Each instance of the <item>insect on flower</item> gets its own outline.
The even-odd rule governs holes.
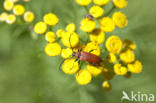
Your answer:
[[[72,56],[77,58],[75,60],[76,62],[77,60],[80,65],[80,61],[88,62],[89,63],[96,66],[97,66],[98,64],[99,66],[102,61],[102,59],[98,56],[91,53],[91,52],[95,50],[93,49],[88,52],[82,51],[82,49],[79,49],[78,52],[74,52],[73,53]],[[70,41],[70,45],[72,49],[73,52],[73,50],[73,48]],[[71,34],[69,40],[69,42],[71,38]]]

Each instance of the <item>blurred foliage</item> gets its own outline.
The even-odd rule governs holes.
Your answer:
[[[136,49],[137,58],[142,61],[143,65],[143,72],[138,75],[132,75],[132,79],[127,79],[123,77],[118,77],[111,81],[113,87],[112,91],[108,92],[104,92],[101,87],[101,83],[103,82],[103,79],[99,77],[95,80],[93,79],[92,83],[86,86],[79,86],[76,82],[73,76],[69,76],[64,74],[63,72],[59,70],[59,65],[61,62],[61,57],[49,57],[45,55],[44,51],[45,41],[43,36],[39,36],[37,39],[33,39],[31,34],[28,29],[28,25],[8,25],[4,23],[0,23],[0,103],[119,103],[122,96],[122,91],[124,90],[128,92],[132,90],[137,92],[139,91],[142,93],[151,93],[156,94],[156,84],[155,80],[156,64],[155,65],[156,57],[156,31],[155,27],[156,23],[155,19],[156,17],[156,0],[128,0],[128,7],[122,10],[127,16],[129,20],[129,24],[126,28],[122,29],[117,29],[112,33],[106,35],[111,35],[113,34],[118,35],[122,38],[129,38],[134,41],[137,45],[137,51]],[[60,23],[53,29],[55,30],[58,28],[64,28],[66,24],[73,22],[78,26],[81,19],[86,13],[85,9],[79,6],[72,0],[32,0],[27,7],[35,12],[36,16],[36,21],[41,20],[44,14],[49,12],[53,12],[60,18]],[[112,7],[111,3],[106,7],[104,7],[106,12]],[[2,4],[3,0],[0,0],[0,12],[2,12]],[[79,31],[78,29],[79,35],[86,35]]]

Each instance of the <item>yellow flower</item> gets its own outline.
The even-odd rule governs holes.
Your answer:
[[[73,23],[69,24],[66,26],[66,31],[69,32],[75,32],[76,28],[75,24]]]
[[[104,81],[102,85],[103,89],[106,91],[110,91],[112,88],[111,84],[107,81]]]
[[[6,21],[8,24],[12,24],[16,22],[16,16],[12,14],[9,14],[7,17]]]
[[[105,5],[111,1],[109,0],[93,0],[94,3],[101,6]]]
[[[25,10],[24,6],[20,4],[18,4],[13,7],[13,11],[15,15],[19,16],[24,14]]]
[[[98,29],[96,29],[92,31],[89,36],[90,36],[90,40],[93,42],[100,44],[104,42],[105,38],[105,34],[102,30]]]
[[[142,65],[140,61],[136,60],[134,63],[128,64],[128,68],[130,72],[134,73],[138,73],[142,72]]]
[[[116,26],[120,27],[118,28],[122,28],[126,26],[127,26],[128,22],[127,18],[126,18],[125,14],[124,14],[121,12],[116,12],[113,14],[113,18],[112,16],[114,23],[115,21]]]
[[[85,52],[89,52],[95,55],[99,56],[101,52],[100,48],[97,43],[93,42],[89,42],[89,44],[88,42],[84,49]],[[89,51],[94,50],[91,52]]]
[[[114,63],[117,59],[115,54],[111,53],[110,52],[107,56],[107,58],[109,62],[110,63]]]
[[[126,48],[133,50],[137,49],[136,48],[136,44],[131,41],[132,40],[125,39],[123,42],[123,46]]]
[[[112,80],[115,74],[113,69],[108,68],[104,68],[103,71],[103,76],[105,80]]]
[[[115,74],[120,75],[125,75],[127,72],[127,68],[118,63],[119,64],[115,64],[114,66],[114,70]]]
[[[47,25],[43,22],[40,22],[36,23],[34,27],[34,31],[39,34],[41,34],[45,33],[47,29]]]
[[[7,17],[8,17],[8,13],[4,12],[0,14],[0,21],[6,21]]]
[[[92,6],[89,11],[90,13],[93,17],[97,18],[101,17],[104,13],[104,9],[99,6]]]
[[[75,61],[75,59],[67,59],[63,62],[62,67],[62,69],[64,73],[69,74],[73,74],[79,70],[79,66],[78,61]]]
[[[96,26],[96,22],[88,18],[86,18],[80,21],[82,22],[79,24],[81,24],[80,29],[85,32],[92,32],[95,28]]]
[[[120,54],[120,58],[123,62],[128,63],[130,63],[134,61],[135,60],[135,56],[133,52],[134,51],[132,51],[128,49],[124,51]]]
[[[51,42],[49,43],[55,42],[56,36],[54,32],[49,31],[49,32],[46,33],[45,36],[46,41]]]
[[[64,49],[62,49],[62,51],[61,56],[65,59],[71,57],[73,52],[72,53],[72,49],[68,48]]]
[[[113,0],[114,5],[118,8],[123,8],[127,6],[127,1],[125,0]]]
[[[90,64],[87,65],[87,70],[94,76],[95,76],[99,75],[102,71],[103,67],[102,69],[102,66],[94,66]]]
[[[45,48],[45,53],[49,56],[56,56],[60,54],[61,52],[61,46],[57,43],[48,43]]]
[[[63,41],[61,42],[65,45],[64,46],[71,48],[71,46],[74,47],[76,47],[77,46],[79,42],[79,38],[78,33],[77,35],[74,31],[73,33],[66,32],[66,35],[65,33],[61,40]],[[70,45],[70,44],[71,44],[72,45]]]
[[[24,0],[22,1],[28,2],[32,1],[30,0]]]
[[[33,12],[29,11],[28,11],[24,13],[24,20],[29,23],[33,21],[35,17]]]
[[[44,18],[43,18],[45,23],[51,26],[55,26],[59,21],[59,20],[56,15],[52,13],[49,13],[45,15]]]
[[[100,28],[105,32],[112,32],[115,28],[115,24],[113,20],[109,17],[105,17],[101,19],[100,22]]]
[[[92,77],[89,71],[88,71],[84,69],[80,70],[76,75],[76,81],[81,85],[85,85],[91,82],[92,78]]]
[[[63,36],[65,33],[66,32],[62,29],[58,29],[56,33],[57,37],[59,38],[63,37]]]
[[[106,43],[106,47],[109,52],[116,54],[120,53],[120,52],[122,48],[122,42],[118,36],[111,36],[107,39]]]
[[[77,4],[81,6],[85,6],[89,5],[92,1],[93,0],[75,0]]]
[[[14,2],[14,3],[20,1],[18,0],[10,0]]]
[[[13,6],[14,6],[14,2],[11,0],[6,0],[4,1],[4,5],[3,5],[5,10],[9,11],[12,10]]]

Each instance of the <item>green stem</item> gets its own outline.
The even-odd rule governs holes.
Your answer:
[[[110,11],[105,14],[104,16],[109,16],[116,8],[114,5],[113,6]]]
[[[86,39],[85,45],[86,45],[89,39],[89,33],[87,33],[87,41]]]

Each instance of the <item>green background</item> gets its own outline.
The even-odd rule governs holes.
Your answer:
[[[127,79],[123,77],[117,76],[111,81],[112,85],[112,90],[109,92],[105,92],[101,87],[102,79],[98,77],[93,79],[92,83],[88,85],[84,86],[79,86],[76,82],[74,76],[66,75],[58,69],[61,61],[61,57],[48,57],[44,52],[44,48],[46,44],[43,36],[40,36],[37,38],[28,31],[27,26],[18,24],[10,25],[4,23],[0,23],[0,103],[121,103],[122,92],[123,90],[130,94],[130,91],[145,93],[151,93],[156,95],[156,41],[156,0],[128,0],[128,6],[122,10],[127,16],[129,20],[129,24],[126,28],[122,29],[117,29],[113,32],[105,35],[118,35],[122,38],[128,38],[132,40],[137,44],[137,48],[135,52],[137,57],[143,64],[143,73],[136,75],[132,75],[131,79]],[[58,28],[64,28],[66,24],[73,22],[78,26],[80,21],[86,13],[85,9],[77,5],[74,0],[31,0],[33,1],[27,4],[28,9],[34,11],[36,16],[35,22],[41,20],[44,14],[49,12],[53,12],[60,18],[60,23],[53,29],[55,30]],[[111,2],[108,5],[104,7],[106,12],[112,7]],[[0,2],[0,12],[3,12],[2,5],[3,0],[2,0]],[[79,30],[76,31],[81,35],[86,35]],[[122,102],[125,103],[126,101]]]

